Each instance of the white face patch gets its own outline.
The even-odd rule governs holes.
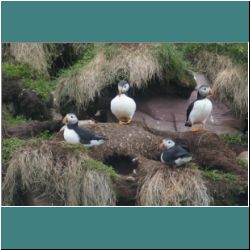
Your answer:
[[[129,84],[125,84],[122,89],[122,92],[125,93],[129,90],[130,86],[129,88]]]
[[[78,119],[75,114],[70,114],[72,113],[68,114],[67,115],[67,119],[69,124],[74,124],[78,122]]]
[[[118,90],[122,93],[126,93],[129,89],[130,87],[128,83],[119,83],[118,86]]]
[[[207,96],[211,90],[212,89],[208,86],[204,86],[200,88],[199,91],[200,95],[203,96]]]
[[[164,139],[163,142],[164,146],[168,149],[174,146],[175,146],[175,142],[172,140],[168,139]]]

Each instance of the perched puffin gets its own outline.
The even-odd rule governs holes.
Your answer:
[[[118,83],[118,94],[116,97],[111,100],[111,111],[118,120],[120,125],[126,125],[130,123],[134,115],[136,108],[136,104],[134,100],[132,98],[128,97],[126,93],[127,93],[130,87],[128,83],[129,82],[127,82],[123,80]]]
[[[82,144],[86,147],[90,147],[99,145],[103,144],[106,140],[108,140],[106,137],[102,136],[96,135],[88,129],[84,128],[80,128],[78,125],[78,119],[75,114],[71,113],[68,113],[64,118],[62,123],[66,124],[64,131],[64,138],[66,142],[73,144],[81,143]]]
[[[194,124],[202,124],[202,129],[205,129],[205,123],[209,115],[211,114],[213,106],[212,103],[207,97],[212,95],[213,94],[211,88],[207,85],[201,85],[198,90],[197,97],[197,99],[189,105],[186,114],[186,121],[185,126],[192,127],[192,131],[198,131],[199,129],[194,127]]]
[[[161,155],[161,162],[169,165],[170,166],[179,166],[184,164],[192,160],[192,157],[187,147],[182,145],[176,145],[174,141],[170,139],[164,139],[160,145],[160,147],[163,151],[164,150]]]

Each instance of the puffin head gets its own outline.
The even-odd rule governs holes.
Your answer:
[[[118,87],[119,95],[126,93],[129,89],[130,87],[127,81],[123,80],[118,83]]]
[[[75,114],[71,113],[68,114],[64,117],[63,122],[65,124],[76,124],[78,121],[78,119]]]
[[[164,150],[165,149],[169,149],[174,146],[175,146],[175,142],[173,140],[169,139],[163,139],[162,143],[160,145],[160,149]]]
[[[202,97],[205,97],[213,95],[213,93],[211,87],[207,85],[201,85],[198,90],[198,95]]]

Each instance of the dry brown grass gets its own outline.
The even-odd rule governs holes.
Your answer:
[[[185,205],[192,206],[208,206],[212,199],[208,194],[204,181],[202,178],[199,170],[195,168],[186,168],[172,169],[158,162],[150,161],[143,166],[144,170],[146,173],[143,178],[140,179],[138,192],[137,197],[137,203],[143,206],[181,206]],[[151,164],[151,168],[147,167],[147,164]]]
[[[205,51],[202,51],[196,58],[197,68],[205,72],[212,83],[215,92],[217,97],[221,100],[227,103],[238,116],[246,116],[248,111],[248,85],[247,70],[240,65],[232,61],[228,56],[220,55]]]
[[[56,93],[57,102],[60,103],[62,97],[68,96],[67,98],[75,101],[78,108],[84,107],[97,96],[98,96],[103,88],[113,84],[120,79],[127,79],[130,83],[132,87],[142,88],[155,77],[162,78],[162,68],[156,58],[151,52],[152,45],[146,44],[134,44],[132,45],[112,45],[112,49],[108,50],[109,49],[100,48],[93,60],[79,71],[61,78]]]
[[[109,205],[115,205],[116,197],[112,180],[110,173],[103,168],[95,166],[96,162],[90,159],[85,152],[77,148],[68,146],[63,143],[44,141],[41,145],[35,144],[28,145],[18,150],[13,156],[9,163],[9,166],[3,184],[3,192],[4,204],[14,205],[18,189],[26,190],[32,193],[32,197],[44,197],[53,202],[65,205],[92,205],[96,206]]]
[[[17,62],[23,64],[28,64],[32,68],[44,73],[48,76],[48,66],[49,68],[47,55],[45,47],[43,43],[10,43],[10,47],[9,50],[11,55],[14,59]]]

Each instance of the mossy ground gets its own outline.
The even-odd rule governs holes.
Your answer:
[[[229,181],[233,181],[233,182],[238,180],[237,176],[234,175],[230,173],[226,173],[222,171],[216,170],[218,169],[214,170],[210,170],[206,169],[207,170],[203,170],[202,173],[203,176],[214,181],[219,181],[224,180]]]
[[[240,132],[236,132],[238,133],[230,134],[226,134],[222,135],[222,139],[223,138],[225,142],[234,144],[243,146],[247,146],[248,142],[248,137],[247,135]]]
[[[9,112],[5,111],[2,112],[2,117],[6,125],[18,125],[27,123],[31,121],[31,119],[27,119],[26,117],[22,115],[18,115],[14,116]]]
[[[44,140],[47,140],[52,138],[52,135],[49,134],[48,131],[44,131],[35,137],[33,137],[29,139],[20,139],[15,137],[11,138],[6,138],[2,139],[2,155],[3,163],[5,164],[9,163],[8,162],[11,158],[13,154],[18,148],[27,144],[36,143],[38,143]]]
[[[46,76],[44,74],[33,69],[28,65],[24,64],[17,64],[3,63],[2,68],[2,72],[7,78],[12,79],[21,79],[23,84],[26,89],[32,90],[46,102],[49,102],[51,94],[51,93],[55,88],[57,83],[53,80],[48,80]]]

